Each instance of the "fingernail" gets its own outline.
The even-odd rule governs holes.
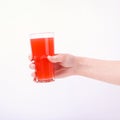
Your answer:
[[[50,59],[52,57],[48,55],[47,58]]]

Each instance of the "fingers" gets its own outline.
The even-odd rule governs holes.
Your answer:
[[[74,56],[73,55],[65,54],[56,54],[58,55],[51,56],[47,56],[48,60],[54,64],[55,76],[55,78],[59,78],[68,76],[72,74],[73,73],[71,73],[74,62]],[[31,64],[28,66],[32,69],[35,70],[35,65],[33,60],[32,62],[32,56],[29,56],[29,60],[31,60]],[[35,71],[33,74],[32,72],[32,77],[36,78]]]
[[[28,66],[32,69],[35,69],[35,64],[32,63]]]
[[[34,71],[31,75],[34,79],[36,76]]]
[[[35,69],[35,64],[32,62],[31,63],[29,66],[29,68],[34,69]],[[31,62],[32,60],[33,60],[31,55],[29,55],[28,58]]]
[[[33,56],[29,55],[28,58],[31,62],[32,61],[32,57]]]
[[[29,66],[29,68],[30,68],[34,70],[35,68],[35,64],[32,62],[31,63]],[[36,79],[36,75],[34,71],[31,75],[34,79]],[[30,56],[29,54],[28,58],[30,61],[33,61],[31,54]]]

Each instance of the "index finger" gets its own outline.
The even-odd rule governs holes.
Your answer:
[[[31,62],[33,60],[32,55],[29,55],[28,58]]]

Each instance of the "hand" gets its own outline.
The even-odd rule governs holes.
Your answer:
[[[70,76],[75,74],[75,68],[76,70],[75,65],[76,67],[75,63],[76,65],[76,57],[72,55],[68,54],[58,54],[54,56],[48,56],[48,60],[54,64],[55,76],[55,78],[60,78]],[[30,68],[32,69],[35,69],[35,66],[33,62],[30,64]],[[32,73],[32,76],[35,77],[35,73]],[[28,58],[31,60],[31,57]]]

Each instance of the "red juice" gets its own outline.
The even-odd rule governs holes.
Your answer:
[[[54,75],[53,65],[47,58],[48,55],[52,56],[53,54],[54,56],[54,39],[53,37],[50,37],[46,38],[31,38],[30,42],[31,41],[32,57],[35,64],[35,74],[36,76],[34,80],[38,82],[48,82],[53,81]]]

